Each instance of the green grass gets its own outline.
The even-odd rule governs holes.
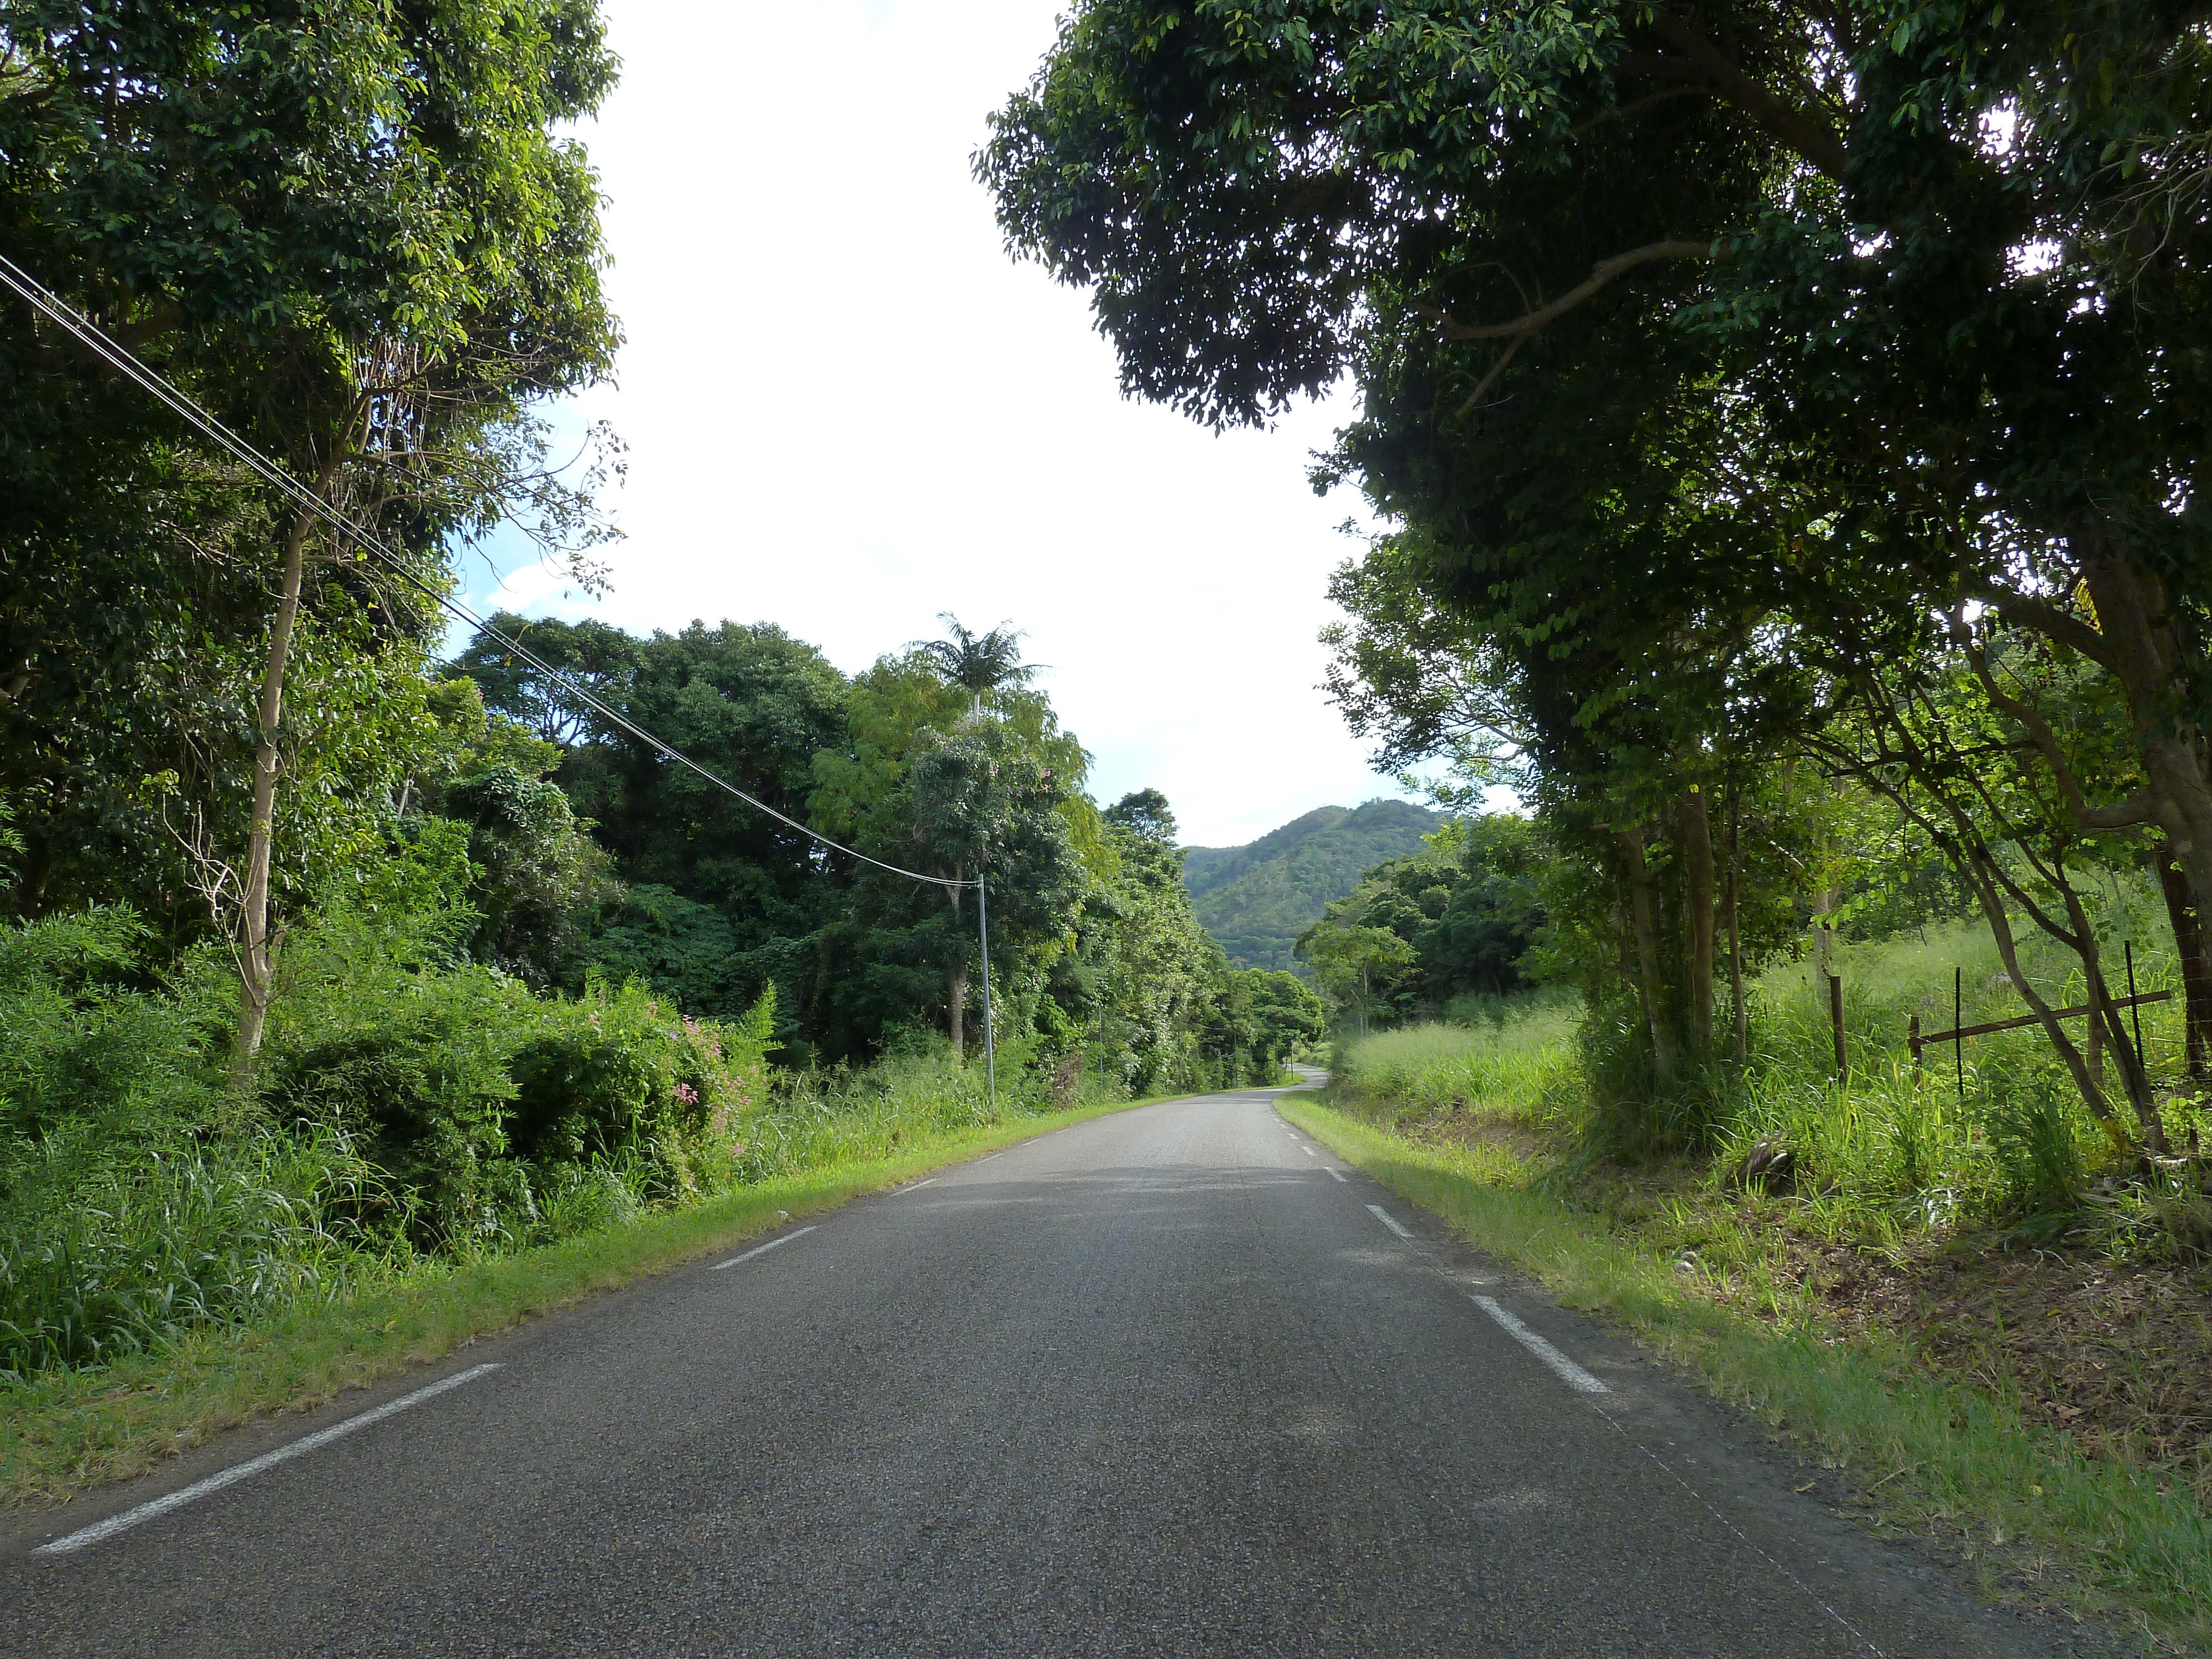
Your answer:
[[[460,1263],[425,1261],[327,1301],[301,1301],[246,1326],[208,1328],[98,1368],[40,1371],[0,1389],[0,1508],[58,1501],[97,1483],[135,1476],[218,1432],[264,1414],[310,1410],[410,1366],[434,1362],[471,1341],[521,1321],[730,1246],[794,1218],[819,1212],[967,1157],[1139,1103],[1097,1103],[989,1125],[906,1133],[899,1151],[775,1176],[684,1209],[648,1213],[634,1222],[544,1246]]]
[[[1334,1058],[1333,1080],[1367,1098],[1418,1112],[1473,1109],[1493,1120],[1535,1126],[1556,1109],[1563,1090],[1571,1092],[1577,1085],[1572,1061],[1573,1038],[1582,1014],[1579,998],[1553,994],[1497,1005],[1498,1018],[1470,1024],[1431,1023],[1380,1032],[1343,1048]]]

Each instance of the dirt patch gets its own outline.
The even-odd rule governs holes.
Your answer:
[[[1791,1224],[1787,1204],[1738,1209],[1729,1218],[1760,1243],[1759,1264],[1774,1293],[1748,1283],[1743,1271],[1707,1271],[1693,1249],[1679,1258],[1686,1288],[1769,1319],[1786,1316],[1776,1304],[1791,1291],[1814,1299],[1839,1335],[1877,1332],[1910,1336],[1924,1364],[1944,1376],[2011,1396],[2026,1418],[2070,1433],[2086,1452],[2170,1473],[2202,1502],[2212,1500],[2212,1273],[2199,1266],[2124,1261],[2057,1249],[2017,1249],[1970,1235],[1887,1252],[1810,1237]]]

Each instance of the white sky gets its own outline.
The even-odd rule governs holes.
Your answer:
[[[629,335],[616,388],[582,399],[580,416],[611,419],[629,448],[611,596],[588,611],[534,568],[495,580],[479,562],[464,584],[472,605],[603,618],[636,631],[721,619],[777,622],[851,672],[937,628],[945,610],[976,629],[1012,620],[1066,723],[1096,756],[1091,788],[1103,803],[1147,785],[1166,793],[1191,844],[1239,844],[1318,805],[1394,794],[1320,692],[1327,574],[1359,546],[1335,529],[1361,507],[1351,492],[1316,499],[1304,473],[1341,413],[1305,408],[1273,431],[1215,436],[1171,412],[1121,398],[1110,348],[1091,327],[1085,297],[1007,258],[969,161],[989,112],[1029,76],[1053,36],[1056,0],[810,0],[796,6],[608,0],[623,83],[585,138],[605,180],[613,300]]]

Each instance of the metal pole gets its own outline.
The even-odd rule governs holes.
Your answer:
[[[1833,1037],[1835,1063],[1839,1079],[1848,1079],[1848,1066],[1842,981],[1839,975],[1831,973],[1828,977],[1829,1000]]]
[[[987,1068],[987,1084],[990,1111],[995,1117],[995,1060],[992,1002],[992,990],[988,951],[987,889],[980,864],[977,884]]]

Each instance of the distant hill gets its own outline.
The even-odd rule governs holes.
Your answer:
[[[1321,916],[1327,904],[1352,892],[1363,872],[1377,864],[1421,851],[1422,839],[1445,822],[1441,816],[1401,801],[1374,800],[1355,810],[1335,806],[1321,807],[1241,848],[1187,848],[1182,871],[1198,919],[1237,966],[1297,969],[1291,952],[1297,935]]]

